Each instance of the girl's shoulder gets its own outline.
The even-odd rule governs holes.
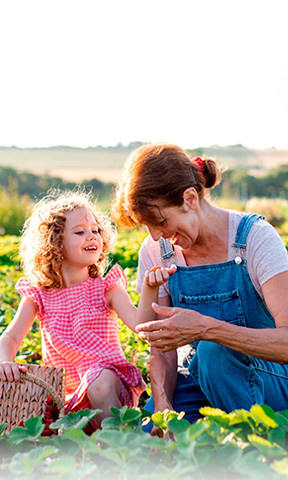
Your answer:
[[[126,291],[127,287],[127,280],[124,272],[122,268],[119,264],[115,264],[106,275],[103,279],[104,281],[104,291],[108,291],[118,282]]]
[[[31,284],[26,278],[22,277],[17,281],[17,282],[15,286],[16,289],[22,297],[27,297],[37,304],[39,309],[39,313],[41,313],[43,309],[42,293],[42,289],[39,287]]]
[[[41,289],[41,288],[31,284],[25,277],[21,277],[17,282],[15,286],[15,287],[22,297],[22,295],[25,296],[26,296],[38,293],[40,293]]]

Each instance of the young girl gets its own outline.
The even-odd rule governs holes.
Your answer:
[[[97,425],[101,424],[102,419],[110,415],[110,406],[120,408],[123,404],[132,407],[137,406],[139,397],[146,387],[141,375],[140,370],[126,360],[118,338],[117,315],[134,332],[137,324],[156,318],[150,303],[157,300],[158,286],[165,282],[173,269],[150,270],[146,275],[138,310],[132,303],[126,291],[127,283],[124,273],[119,265],[114,265],[104,279],[101,275],[107,265],[107,257],[113,238],[113,232],[105,219],[96,213],[88,194],[71,192],[60,194],[54,193],[44,198],[36,205],[32,214],[25,224],[20,250],[23,261],[24,272],[27,278],[22,278],[17,282],[16,287],[22,298],[15,317],[0,339],[0,380],[5,381],[19,381],[19,370],[27,371],[26,367],[13,362],[21,342],[37,315],[41,325],[42,341],[42,351],[44,364],[66,367],[66,412],[86,407],[102,409],[102,413],[96,416]]]

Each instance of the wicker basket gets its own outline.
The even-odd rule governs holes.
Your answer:
[[[64,416],[65,400],[65,369],[55,367],[29,364],[25,364],[28,370],[27,374],[20,371],[20,382],[4,382],[0,381],[0,424],[7,421],[7,427],[4,432],[5,434],[9,432],[23,421],[25,422],[28,418],[45,414],[47,396],[50,395],[59,409],[59,417]]]

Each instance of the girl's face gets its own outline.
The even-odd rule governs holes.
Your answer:
[[[97,263],[103,248],[103,240],[100,234],[98,225],[92,213],[84,208],[80,208],[73,211],[65,213],[66,221],[65,223],[63,243],[63,266],[67,265],[82,268]]]

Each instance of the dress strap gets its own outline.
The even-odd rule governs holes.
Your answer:
[[[254,223],[260,219],[265,219],[264,215],[260,215],[255,213],[249,213],[242,218],[239,224],[236,235],[235,242],[232,246],[236,248],[246,249],[246,243],[248,235]]]
[[[163,260],[167,260],[168,258],[172,258],[175,254],[175,249],[173,245],[170,241],[161,237],[159,240],[160,247],[161,251],[161,255]]]

